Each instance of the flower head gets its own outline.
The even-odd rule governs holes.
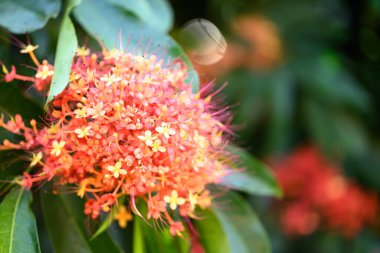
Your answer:
[[[54,140],[52,144],[53,147],[51,151],[51,155],[59,156],[60,155],[62,150],[65,145],[65,141],[61,141],[59,142],[56,140]]]
[[[89,126],[82,128],[78,128],[73,131],[77,134],[78,138],[83,138],[90,135],[91,126]]]
[[[38,48],[38,45],[34,45],[36,46],[29,44],[27,45],[25,45],[20,51],[20,53],[30,53],[34,51]]]
[[[48,65],[47,61],[44,61],[42,65],[40,65],[37,72],[35,76],[38,80],[39,79],[45,80],[52,76],[53,76],[54,72],[53,67],[52,69],[51,65]]]
[[[132,215],[127,209],[124,205],[121,205],[118,209],[115,215],[114,219],[118,221],[118,223],[121,228],[125,228],[127,227],[127,223],[133,219],[133,217]]]
[[[159,140],[155,140],[151,146],[152,147],[152,151],[155,152],[166,152],[166,148],[163,146],[161,146],[162,142]]]
[[[43,156],[42,152],[37,152],[39,153],[34,154],[36,153],[33,153],[33,157],[31,163],[30,162],[30,167],[32,167],[38,164],[41,160]]]
[[[156,136],[152,136],[152,132],[150,130],[146,130],[148,131],[145,131],[144,135],[138,136],[138,139],[145,141],[145,143],[147,146],[151,146],[153,145],[153,141],[157,139],[157,137]]]
[[[124,175],[128,173],[127,172],[125,169],[122,169],[122,165],[121,161],[119,161],[113,166],[109,166],[108,165],[107,170],[111,172],[115,178],[119,178],[120,175]]]
[[[159,133],[164,135],[166,137],[164,138],[169,138],[170,136],[175,134],[176,133],[175,130],[170,127],[170,125],[169,125],[164,122],[162,122],[161,126],[156,127],[155,131],[156,130]]]
[[[134,202],[138,198],[148,203],[147,218],[156,220],[163,219],[169,225],[172,235],[180,235],[184,228],[181,221],[172,219],[173,211],[179,209],[181,216],[190,216],[197,206],[204,208],[211,205],[211,196],[206,189],[206,185],[217,183],[224,174],[226,151],[226,142],[222,133],[226,130],[223,116],[214,117],[215,106],[200,93],[194,94],[191,85],[186,82],[186,67],[180,62],[165,65],[154,56],[144,57],[117,50],[105,51],[99,54],[93,53],[82,47],[74,58],[68,85],[64,91],[51,101],[51,124],[37,129],[35,121],[31,127],[27,127],[19,115],[16,119],[7,123],[0,119],[0,126],[14,133],[23,135],[25,139],[19,143],[6,142],[1,148],[14,148],[26,150],[35,154],[32,159],[32,175],[25,174],[23,184],[29,188],[34,184],[46,180],[53,180],[57,185],[77,184],[77,195],[86,199],[85,213],[95,219],[102,213],[109,212],[117,203],[119,197],[128,196],[132,212],[141,215]],[[43,61],[33,79],[48,80],[53,72],[53,68]],[[122,206],[116,217],[122,227],[129,218]]]
[[[164,197],[164,201],[168,203],[171,209],[174,210],[176,209],[178,205],[183,205],[185,202],[186,201],[182,198],[178,196],[178,192],[175,190],[173,190],[170,196],[166,196]]]

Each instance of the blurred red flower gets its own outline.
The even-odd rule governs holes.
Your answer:
[[[289,235],[306,235],[311,233],[320,227],[324,227],[337,232],[347,237],[353,237],[365,226],[373,223],[375,219],[378,206],[376,194],[373,192],[366,191],[353,182],[343,176],[338,165],[329,162],[313,147],[305,147],[296,151],[291,155],[279,163],[274,166],[276,175],[286,195],[280,204],[281,214],[281,222],[284,232]]]

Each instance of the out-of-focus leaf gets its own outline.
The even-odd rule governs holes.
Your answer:
[[[45,221],[49,235],[51,239],[54,250],[57,253],[75,252],[82,253],[91,253],[91,249],[74,218],[70,213],[70,209],[67,209],[59,195],[46,194],[41,192],[41,203]]]
[[[69,195],[54,195],[45,193],[41,193],[41,199],[42,207],[48,232],[52,241],[53,247],[56,253],[63,252],[95,252],[99,253],[103,252],[118,253],[122,252],[109,236],[105,233],[101,234],[95,239],[90,242],[88,239],[90,235],[85,233],[85,229],[84,222],[86,218],[83,213],[84,203],[78,197]]]
[[[184,253],[189,252],[189,245],[188,241],[189,239],[186,232],[184,232],[184,238],[176,238],[171,235],[169,231],[168,227],[164,227],[160,228],[147,225],[144,221],[140,220],[140,225],[143,231],[146,252],[169,253],[173,252],[174,253]],[[141,218],[136,217],[137,220]]]
[[[229,248],[231,253],[270,253],[271,251],[269,241],[264,229],[255,213],[245,200],[235,193],[231,192],[230,191],[217,200],[224,204],[218,208],[214,208],[213,211],[222,226],[228,240]]]
[[[97,230],[93,235],[91,238],[92,241],[94,239],[109,229],[111,225],[114,220],[114,216],[116,211],[117,211],[117,208],[113,208],[106,216]],[[125,196],[123,196],[118,199],[118,203],[123,203],[125,200]]]
[[[106,0],[116,6],[119,6],[131,12],[136,15],[139,19],[151,27],[162,33],[167,33],[171,28],[173,24],[173,15],[171,7],[166,0],[148,0],[130,1]]]
[[[320,1],[306,0],[302,1],[296,0],[290,0],[286,1],[264,1],[262,13],[275,22],[281,33],[282,40],[291,54],[310,58],[310,54],[318,55],[318,51],[325,47],[327,42],[336,40],[342,38],[347,30],[349,22],[347,13],[341,1],[337,1],[319,0]],[[291,9],[287,8],[289,4],[293,5]]]
[[[360,122],[341,111],[333,110],[320,102],[310,99],[304,101],[303,107],[304,111],[304,116],[311,135],[318,144],[327,152],[341,153],[342,152],[363,153],[368,146],[368,141],[363,127]]]
[[[380,247],[380,242],[378,239],[378,235],[373,231],[369,230],[365,230],[359,234],[355,239],[354,242],[354,246],[352,247],[347,248],[346,252],[350,252],[352,249],[352,253],[357,253],[370,252],[374,250],[375,249],[379,249]]]
[[[46,103],[49,103],[53,98],[61,93],[65,89],[67,85],[69,80],[72,62],[73,57],[78,47],[78,43],[76,34],[74,26],[69,16],[72,9],[82,1],[80,0],[70,0],[67,5],[60,29],[55,59],[54,64],[54,73],[50,88],[49,94]]]
[[[138,54],[143,54],[146,52],[150,52],[166,60],[170,59],[178,58],[182,59],[188,68],[188,82],[192,84],[194,92],[199,90],[199,79],[188,58],[178,44],[169,36],[159,32],[145,24],[137,18],[129,13],[105,0],[92,1],[88,0],[83,0],[81,4],[73,11],[76,19],[89,34],[103,42],[108,48],[112,48],[116,47],[117,36],[117,32],[120,31],[124,40],[128,40],[128,50]],[[124,45],[119,45],[122,49]]]
[[[143,220],[139,217],[135,215],[134,219],[137,224],[138,228],[137,229],[142,231],[137,234],[138,238],[134,238],[134,243],[142,243],[139,241],[143,240],[143,246],[138,245],[133,247],[139,247],[137,248],[144,251],[140,251],[142,252],[169,253],[185,253],[189,252],[189,239],[187,231],[183,232],[183,238],[176,238],[171,235],[168,228],[166,224],[148,224]],[[144,217],[146,217],[147,207],[142,201],[138,201],[137,205],[139,210]],[[142,233],[143,238],[140,237]],[[136,233],[136,227],[134,232]]]
[[[84,200],[75,195],[71,194],[72,195],[60,195],[63,202],[66,207],[71,210],[71,213],[76,220],[79,227],[86,238],[90,238],[90,233],[86,227],[85,221],[89,217],[85,215],[83,210],[85,205]],[[91,240],[88,240],[90,248],[91,248],[92,252],[97,253],[107,252],[112,253],[120,253],[122,252],[120,248],[108,234],[109,233],[103,233]]]
[[[291,131],[290,131],[293,118],[294,106],[295,99],[294,92],[294,81],[291,74],[289,73],[288,69],[281,69],[283,70],[273,73],[274,77],[270,81],[269,102],[269,112],[270,116],[269,126],[268,139],[266,143],[266,153],[273,154],[280,151],[284,151],[289,140]]]
[[[93,253],[101,253],[105,252],[116,253],[121,253],[123,252],[120,247],[120,246],[116,244],[116,242],[107,234],[109,233],[104,233],[95,238],[94,240],[90,241],[90,246],[92,250]],[[127,240],[130,238],[124,238]]]
[[[222,179],[221,184],[231,188],[246,192],[252,194],[282,197],[282,192],[276,180],[268,167],[256,160],[253,156],[243,149],[238,147],[231,144],[228,148],[229,151],[239,157],[237,158],[243,164],[239,165],[237,170],[233,170],[227,175]]]
[[[144,241],[142,228],[141,226],[141,222],[143,222],[140,218],[136,218],[134,222],[134,226],[133,243],[133,252],[136,253],[145,253]]]
[[[243,137],[241,141],[250,139],[258,132],[264,131],[262,125],[267,118],[271,116],[269,111],[270,103],[272,100],[272,88],[276,75],[271,72],[269,73],[256,72],[245,70],[236,70],[229,74],[221,80],[225,80],[228,84],[223,92],[227,94],[228,104],[238,104],[239,106],[235,107],[234,116],[234,123],[238,125],[243,125],[239,132]],[[257,136],[254,137],[255,141],[258,141]],[[261,135],[266,136],[266,133]],[[243,143],[248,145],[250,143]]]
[[[344,161],[344,168],[346,173],[350,177],[354,178],[354,180],[367,187],[380,193],[380,177],[377,176],[379,172],[380,164],[380,151],[379,147],[372,147],[372,150],[362,153],[353,153],[346,157]]]
[[[30,204],[32,200],[32,196],[30,192],[21,187],[18,186],[13,188],[11,192],[7,195],[0,205],[0,253],[20,253],[18,252],[33,253],[40,252],[40,249],[37,231],[35,218],[30,207]]]
[[[216,216],[215,213],[210,210],[206,210],[202,212],[202,219],[195,221],[196,228],[199,235],[200,241],[204,248],[207,253],[229,253],[231,252],[229,243],[224,230],[222,226]]]
[[[91,238],[92,241],[94,239],[103,233],[107,231],[107,230],[110,226],[114,220],[113,215],[114,217],[114,213],[112,210],[105,218],[103,222],[102,222],[100,226]]]
[[[27,0],[2,0],[0,3],[0,25],[6,28],[13,33],[18,33],[18,34],[30,32],[37,30],[45,26],[45,25],[50,18],[54,18],[58,15],[60,8],[61,4],[61,0],[37,0],[33,1]]]
[[[367,93],[357,82],[351,74],[344,69],[334,55],[326,54],[316,60],[304,62],[300,62],[297,68],[298,74],[300,78],[303,89],[308,92],[308,95],[319,100],[323,103],[332,107],[337,107],[342,108],[346,107],[354,109],[358,111],[365,112],[368,110],[369,102],[369,98]]]

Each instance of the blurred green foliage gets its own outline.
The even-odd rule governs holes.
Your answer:
[[[217,84],[229,83],[223,92],[229,105],[234,105],[234,122],[237,134],[236,142],[247,148],[254,154],[263,157],[288,154],[300,145],[312,144],[322,149],[327,157],[343,164],[344,171],[348,177],[364,186],[380,193],[380,183],[378,175],[380,171],[380,151],[379,147],[380,111],[380,2],[375,0],[354,1],[300,0],[277,1],[271,0],[223,0],[193,1],[191,5],[200,7],[189,10],[190,3],[172,0],[177,14],[177,27],[181,27],[188,19],[201,17],[211,20],[222,30],[229,41],[244,40],[233,30],[238,18],[242,16],[263,16],[277,28],[282,45],[283,56],[281,62],[269,69],[254,69],[243,66],[232,68],[217,77]],[[380,231],[364,231],[356,238],[348,240],[324,231],[298,240],[284,237],[278,230],[278,224],[267,215],[268,201],[253,199],[252,205],[261,207],[261,216],[265,218],[275,252],[376,252],[380,250]],[[253,32],[247,29],[246,33]]]

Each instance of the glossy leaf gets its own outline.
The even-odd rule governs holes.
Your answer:
[[[29,33],[44,27],[49,19],[57,17],[60,9],[61,4],[61,0],[40,0],[36,1],[24,0],[2,0],[0,3],[0,26],[4,27],[13,33],[16,33],[20,34],[29,32]]]
[[[0,204],[0,253],[17,253],[21,252],[26,253],[33,253],[40,252],[39,242],[38,237],[35,218],[30,207],[30,204],[32,200],[32,193],[16,185]]]
[[[72,9],[73,8],[80,3],[80,0],[69,0],[65,12],[61,25],[59,34],[57,47],[54,64],[54,73],[50,89],[48,98],[46,103],[49,103],[53,98],[61,93],[65,89],[67,85],[69,80],[72,62],[73,57],[78,47],[78,43],[76,34],[74,26],[69,16]]]
[[[173,59],[178,57],[182,59],[188,67],[188,82],[192,83],[194,92],[199,89],[199,79],[188,58],[178,44],[170,37],[153,29],[134,16],[117,6],[111,4],[106,0],[91,1],[89,0],[83,0],[81,4],[73,11],[76,19],[87,32],[104,43],[106,47],[113,48],[117,46],[115,42],[119,40],[117,37],[118,32],[121,32],[121,37],[126,41],[125,45],[118,45],[123,49],[128,43],[128,50],[139,53],[151,52],[166,60]]]
[[[187,232],[183,232],[183,239],[174,237],[170,234],[169,229],[166,224],[158,223],[154,224],[148,223],[136,215],[134,218],[134,245],[134,249],[138,250],[141,252],[169,253],[185,253],[189,252],[189,248],[190,246],[188,242],[189,238]],[[147,208],[142,201],[138,201],[137,205],[138,209],[145,218],[146,216]]]
[[[209,210],[202,211],[202,219],[195,221],[196,229],[199,235],[199,238],[202,245],[207,253],[227,253],[231,252],[229,243],[224,230],[218,219],[213,211]]]
[[[238,160],[242,163],[237,165],[237,169],[231,171],[231,173],[224,177],[220,183],[221,184],[234,189],[246,192],[252,194],[281,197],[282,196],[282,192],[276,180],[268,167],[258,161],[250,154],[246,151],[234,145],[230,145],[228,148],[229,151],[238,157]]]
[[[45,193],[41,193],[41,200],[45,221],[55,252],[96,252],[100,253],[106,251],[110,253],[121,253],[120,249],[106,233],[104,233],[90,242],[89,239],[90,235],[84,231],[86,231],[84,224],[86,218],[83,213],[84,203],[78,197],[69,195],[54,195]]]
[[[143,222],[142,219],[138,218],[135,218],[134,225],[133,244],[133,252],[136,253],[145,253],[144,239],[143,235],[142,226],[141,222]]]
[[[185,242],[188,238],[186,232],[184,232],[184,239],[174,237],[170,234],[169,229],[166,225],[160,224],[164,227],[158,227],[150,226],[144,222],[145,221],[140,220],[140,225],[142,229],[142,232],[144,236],[144,246],[146,250],[145,252],[169,253],[173,252],[174,253],[185,253],[189,251],[189,245]]]
[[[214,214],[218,219],[224,231],[228,241],[230,253],[270,253],[271,251],[269,241],[264,229],[255,213],[254,213],[249,205],[245,200],[235,193],[231,192],[227,193],[224,193],[223,197],[217,199],[225,205],[213,209]]]
[[[109,0],[107,1],[111,3],[116,6],[120,6],[126,10],[131,12],[139,18],[143,22],[158,31],[164,33],[168,32],[171,28],[173,24],[173,15],[171,7],[166,0],[149,0],[129,1]]]

